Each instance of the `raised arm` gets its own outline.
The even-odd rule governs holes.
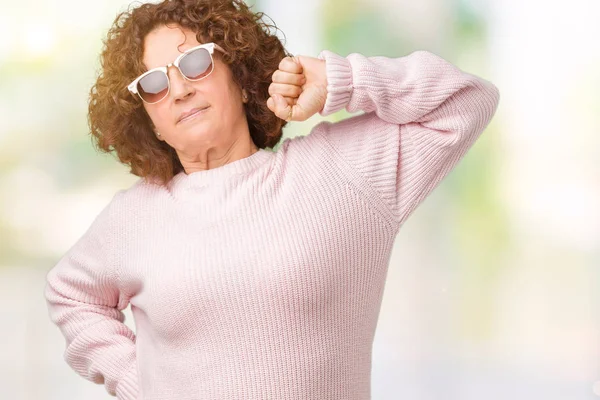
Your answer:
[[[50,318],[60,329],[66,340],[65,360],[78,374],[97,384],[104,384],[107,391],[112,395],[125,400],[137,399],[138,388],[135,343],[135,334],[123,323],[124,315],[121,310],[127,307],[128,301],[119,292],[111,245],[116,231],[112,229],[111,203],[96,218],[88,230],[48,273],[45,294]]]
[[[326,138],[349,165],[357,170],[388,206],[397,226],[401,225],[423,200],[456,165],[488,125],[498,106],[500,92],[492,83],[463,71],[437,55],[426,51],[417,51],[400,58],[368,57],[355,53],[342,57],[329,51],[324,51],[318,56],[326,62],[327,98],[320,115],[328,115],[343,108],[350,112],[363,111],[367,114],[333,124],[325,123],[316,126],[313,132]]]

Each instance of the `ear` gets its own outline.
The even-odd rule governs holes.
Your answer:
[[[162,135],[160,133],[156,128],[153,123],[150,123],[150,127],[153,133],[158,140],[163,141]]]
[[[164,140],[161,135],[156,128],[154,124],[151,120],[149,116],[148,117],[150,128],[157,139],[161,141],[165,141]]]

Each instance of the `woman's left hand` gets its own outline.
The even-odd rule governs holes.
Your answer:
[[[286,57],[280,62],[278,69],[272,74],[272,82],[269,87],[269,93],[271,97],[267,100],[267,106],[276,116],[287,121],[304,121],[323,109],[327,96],[327,86],[325,60],[304,56]]]

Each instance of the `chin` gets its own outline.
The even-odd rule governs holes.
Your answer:
[[[215,133],[219,130],[210,129],[205,126],[190,126],[185,129],[180,129],[179,134],[183,141],[187,143],[192,143],[195,145],[200,145],[205,146],[211,143],[215,142],[218,137],[219,136]]]
[[[210,125],[210,121],[206,119],[201,119],[197,120],[193,120],[177,125],[176,124],[176,129],[181,132],[186,132],[186,134],[197,132],[208,132],[211,130]]]

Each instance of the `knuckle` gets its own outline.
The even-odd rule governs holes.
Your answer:
[[[293,57],[287,56],[289,57],[285,57],[281,62],[281,69],[283,69],[288,71],[292,71],[295,70],[296,64],[296,63]]]

